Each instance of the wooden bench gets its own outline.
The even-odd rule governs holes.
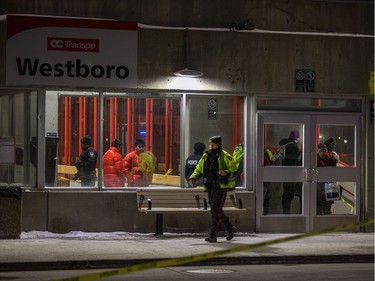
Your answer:
[[[208,201],[208,195],[203,188],[196,187],[198,188],[178,188],[174,189],[166,188],[151,188],[137,189],[137,204],[139,212],[146,214],[156,214],[156,227],[155,236],[159,236],[163,235],[163,214],[193,214],[210,212]],[[229,191],[227,195],[226,201],[223,209],[225,213],[234,213],[247,211],[243,207],[242,200],[236,196],[236,191]]]

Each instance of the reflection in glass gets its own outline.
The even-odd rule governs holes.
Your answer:
[[[264,166],[271,165],[294,166],[301,166],[303,159],[302,151],[303,141],[303,124],[264,124],[264,131],[265,135],[264,140],[264,148],[265,152],[269,155],[270,162],[267,161],[263,163]]]
[[[287,182],[283,183],[279,182],[264,182],[263,191],[263,215],[274,214],[302,214],[302,183]]]
[[[355,164],[355,126],[333,125],[317,125],[317,133],[319,137],[319,142],[325,144],[326,144],[328,153],[338,154],[339,158],[339,162],[338,167],[353,167]]]
[[[283,184],[282,205],[283,210],[283,214],[289,214],[293,213],[291,209],[292,205],[292,200],[297,197],[298,197],[299,201],[299,210],[298,214],[302,214],[302,183],[294,182],[284,182]]]

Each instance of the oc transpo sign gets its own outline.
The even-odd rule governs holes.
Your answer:
[[[98,53],[99,51],[99,39],[81,38],[72,38],[52,37],[48,37],[47,40],[47,50],[54,51],[66,51],[89,52],[94,52]]]
[[[133,22],[126,22],[70,18],[22,16],[7,16],[7,60],[6,83],[20,85],[37,85],[107,87],[137,87],[137,24]]]

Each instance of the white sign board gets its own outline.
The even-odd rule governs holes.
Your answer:
[[[108,87],[137,87],[137,44],[138,40],[137,23],[108,20],[75,18],[32,16],[7,15],[6,77],[6,84],[15,85],[42,85],[65,86]]]

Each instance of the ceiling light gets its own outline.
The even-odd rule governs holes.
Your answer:
[[[173,73],[175,77],[176,76],[178,77],[193,78],[197,78],[203,76],[203,73],[197,70],[192,70],[185,68],[180,70],[179,70]]]

